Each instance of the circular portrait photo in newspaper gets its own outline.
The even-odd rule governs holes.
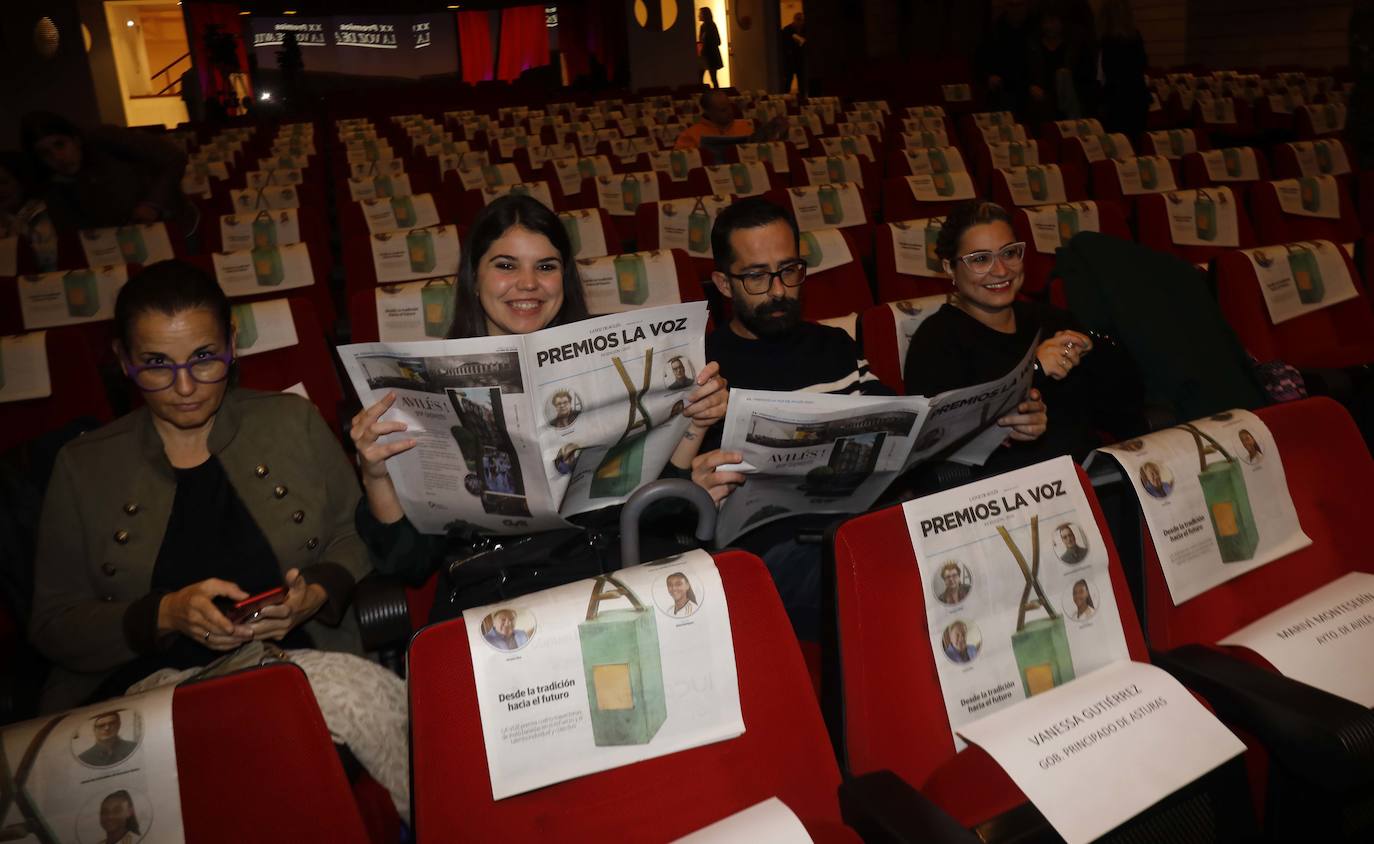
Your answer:
[[[947,658],[955,664],[968,664],[976,658],[981,648],[982,641],[981,632],[975,623],[962,619],[957,619],[944,628],[941,639],[942,650]]]
[[[915,300],[900,300],[893,303],[896,308],[904,314],[912,317],[919,316],[925,309]]]
[[[1167,465],[1162,465],[1152,461],[1147,461],[1140,466],[1139,475],[1142,486],[1147,494],[1154,498],[1161,499],[1167,498],[1171,493],[1174,485],[1174,478]]]
[[[1252,465],[1262,462],[1264,454],[1260,445],[1252,433],[1247,429],[1241,428],[1238,434],[1240,449],[1239,454],[1245,463]]]
[[[697,612],[702,602],[703,595],[699,584],[693,583],[687,574],[680,570],[671,570],[668,574],[655,580],[652,589],[655,604],[665,616],[679,619],[691,617]]]
[[[495,650],[505,652],[512,652],[521,650],[532,640],[536,632],[537,622],[532,612],[524,608],[504,607],[493,611],[483,618],[480,628],[481,634],[486,643]]]
[[[143,726],[140,712],[129,708],[117,708],[108,710],[99,710],[79,723],[70,741],[70,748],[73,755],[81,764],[94,768],[110,768],[125,762],[137,749],[142,740]]]
[[[1077,565],[1085,560],[1089,551],[1085,534],[1080,526],[1070,520],[1055,525],[1052,534],[1052,547],[1055,555],[1064,563],[1071,565]]]
[[[932,592],[940,603],[952,606],[963,602],[972,590],[972,581],[971,572],[964,566],[954,560],[948,560],[940,566],[931,584]]]
[[[1071,620],[1080,623],[1085,623],[1094,618],[1096,611],[1097,588],[1091,577],[1081,577],[1071,581],[1060,597],[1060,606],[1065,616]]]
[[[561,475],[570,475],[575,469],[577,460],[582,448],[578,443],[566,443],[559,450],[553,460],[553,466],[556,472]]]
[[[1133,439],[1120,444],[1121,448],[1130,452],[1139,452],[1145,447],[1142,439]]]
[[[111,784],[108,790],[103,790],[84,804],[76,817],[75,840],[83,844],[136,844],[148,837],[154,822],[152,802],[144,792],[136,788]]]
[[[695,371],[691,361],[681,355],[669,357],[661,373],[666,389],[673,391],[688,389],[694,386]]]
[[[577,393],[564,389],[557,389],[550,395],[546,404],[546,412],[549,423],[555,428],[567,428],[573,425],[582,411],[583,405],[580,397]]]
[[[677,400],[672,406],[670,410],[670,418],[673,418],[682,414],[685,408],[685,404],[683,400]]]

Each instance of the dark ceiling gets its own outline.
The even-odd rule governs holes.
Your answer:
[[[464,10],[496,9],[510,6],[537,5],[529,0],[266,0],[237,0],[236,5],[243,11],[275,17],[286,10],[294,10],[300,15],[325,16],[352,13],[395,13],[445,11],[448,5],[458,5]],[[194,4],[200,0],[185,0]]]

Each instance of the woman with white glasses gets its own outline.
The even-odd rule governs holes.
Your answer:
[[[953,285],[948,301],[918,327],[908,349],[905,367],[906,393],[928,396],[1001,378],[1020,362],[1034,343],[1036,372],[1032,389],[1014,412],[997,420],[1008,431],[1005,446],[986,463],[988,471],[999,472],[1064,454],[1081,457],[1098,444],[1094,429],[1118,429],[1117,420],[1094,419],[1096,404],[1122,405],[1118,392],[1138,396],[1130,377],[1100,377],[1111,367],[1095,366],[1094,342],[1069,313],[1046,304],[1019,300],[1027,244],[1016,240],[1007,211],[994,203],[973,199],[950,210],[940,231],[936,250]]]

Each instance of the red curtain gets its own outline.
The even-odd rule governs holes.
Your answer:
[[[548,65],[550,60],[549,38],[543,5],[507,8],[502,13],[497,78],[510,81],[518,78],[522,72],[528,69]]]
[[[493,65],[494,55],[492,46],[493,40],[490,28],[490,17],[488,11],[475,11],[471,12],[456,12],[463,81],[471,83],[493,79]]]
[[[240,71],[247,75],[249,70],[243,23],[244,18],[239,15],[239,7],[235,4],[197,2],[185,4],[187,35],[192,62],[197,72],[204,97],[210,97],[217,93],[228,93],[230,88],[221,71],[210,62],[205,43],[206,30],[211,25],[218,25],[221,31],[234,35],[237,40],[237,53]]]
[[[613,79],[625,51],[624,44],[626,34],[624,4],[612,0],[584,0],[584,2],[559,4],[559,47],[571,78],[575,79],[591,72],[591,62],[594,57],[604,68],[607,76]]]

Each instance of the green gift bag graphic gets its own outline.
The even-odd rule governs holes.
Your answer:
[[[92,317],[100,310],[100,295],[95,272],[91,270],[75,270],[66,273],[63,278],[63,288],[67,306],[68,315],[72,317]]]
[[[1205,190],[1197,190],[1194,203],[1195,228],[1198,239],[1209,242],[1215,240],[1218,235],[1217,203]]]
[[[923,148],[929,148],[937,146],[937,140],[935,136],[932,132],[923,130],[919,133],[920,137],[920,146]]]
[[[672,150],[669,155],[669,168],[671,176],[677,180],[687,179],[689,171],[689,164],[686,152],[681,150]]]
[[[1317,166],[1321,174],[1328,174],[1332,172],[1334,166],[1332,154],[1327,142],[1316,142],[1312,145]]]
[[[845,163],[843,159],[834,157],[830,157],[826,159],[826,165],[827,177],[830,182],[836,183],[848,181],[845,170]]]
[[[700,254],[710,252],[710,233],[712,226],[712,220],[706,209],[702,198],[698,198],[688,218],[688,248],[689,252]]]
[[[932,173],[947,173],[951,170],[945,153],[940,148],[929,148],[927,152],[928,159]]]
[[[1184,136],[1180,130],[1168,130],[1167,136],[1172,157],[1180,157],[1184,155]]]
[[[1242,172],[1242,166],[1240,150],[1235,148],[1226,148],[1222,150],[1222,154],[1225,171],[1228,176],[1235,178],[1241,176]]]
[[[924,240],[925,246],[924,250],[926,267],[929,271],[935,273],[940,273],[943,268],[942,261],[937,252],[937,244],[941,226],[935,218],[929,218],[926,223],[924,230]]]
[[[1321,195],[1320,184],[1316,178],[1300,178],[1300,197],[1301,207],[1310,212],[1317,212],[1321,206]]]
[[[631,175],[627,175],[622,181],[621,187],[622,193],[622,202],[627,213],[634,213],[641,203],[642,195],[642,187],[638,179]]]
[[[1011,141],[1008,146],[1008,162],[1010,166],[1024,166],[1026,163],[1025,147],[1019,142]]]
[[[500,166],[496,164],[484,164],[481,168],[483,179],[486,185],[491,187],[504,185],[504,182]]]
[[[261,286],[276,286],[282,284],[284,280],[284,266],[280,250],[276,248],[254,248],[250,254],[257,283]]]
[[[258,340],[259,334],[253,308],[251,303],[233,305],[231,309],[231,320],[235,330],[235,345],[240,352],[251,348]]]
[[[657,628],[653,610],[642,603],[634,591],[613,575],[603,575],[595,578],[585,620],[577,626],[594,742],[597,747],[648,744],[668,717]],[[604,602],[624,598],[630,608],[601,609]]]
[[[1025,580],[1018,613],[1016,630],[1012,636],[1012,648],[1025,694],[1029,697],[1056,687],[1074,679],[1075,673],[1070,649],[1062,617],[1055,612],[1038,580],[1040,555],[1038,515],[1030,518],[1032,557],[1030,565],[1004,526],[996,527],[1019,567]],[[1048,617],[1027,622],[1025,616],[1030,609],[1043,609]],[[1033,590],[1039,600],[1029,600]]]
[[[1304,245],[1298,244],[1287,244],[1289,266],[1300,301],[1304,304],[1317,304],[1324,299],[1324,283],[1316,253]]]
[[[647,301],[649,290],[646,263],[641,255],[632,253],[616,256],[613,260],[618,295],[620,303],[626,305],[640,305]]]
[[[398,228],[407,229],[415,225],[417,218],[412,197],[406,196],[404,197],[391,197],[389,201],[395,222]]]
[[[252,224],[252,249],[269,249],[277,246],[277,228],[271,216],[266,210],[261,210],[256,216]]]
[[[1338,112],[1335,104],[1328,103],[1324,107],[1324,123],[1327,130],[1329,131],[1337,128]]]
[[[394,186],[392,180],[389,176],[381,175],[373,177],[374,196],[377,198],[387,198],[394,195]]]
[[[818,190],[819,205],[823,220],[830,225],[836,225],[843,221],[844,215],[838,189],[833,185],[822,185]]]
[[[376,161],[379,157],[377,141],[374,139],[366,139],[363,144],[366,159],[370,161]]]
[[[1198,451],[1200,466],[1198,477],[1223,563],[1242,562],[1252,558],[1259,542],[1258,528],[1250,505],[1242,463],[1231,455],[1214,438],[1189,423],[1179,426],[1193,435]],[[1209,454],[1220,454],[1223,459],[1209,465],[1207,459]]]
[[[1146,190],[1152,190],[1158,185],[1158,175],[1155,162],[1152,158],[1146,157],[1137,158],[1137,168],[1142,188]]]
[[[744,195],[751,194],[753,189],[752,178],[748,166],[743,163],[735,163],[730,165],[729,170],[736,194]]]
[[[951,196],[954,192],[954,183],[950,174],[946,173],[931,173],[932,185],[938,196]]]
[[[997,130],[997,136],[1000,141],[1011,141],[1016,140],[1014,129],[1013,127],[1008,125],[1009,126],[1000,126]]]
[[[1035,200],[1045,200],[1048,196],[1048,182],[1044,168],[1034,166],[1028,167],[1026,172],[1027,184],[1031,197]]]
[[[571,248],[571,253],[577,256],[581,251],[582,247],[580,233],[580,228],[577,218],[572,214],[560,214],[560,220],[568,236]]]
[[[1080,231],[1080,216],[1078,210],[1071,205],[1059,205],[1056,210],[1057,225],[1061,244],[1066,243]]]
[[[622,440],[610,448],[592,475],[588,497],[595,498],[613,498],[627,496],[640,485],[646,436],[637,436]]]
[[[840,142],[841,150],[844,155],[852,155],[857,156],[859,152],[856,138],[852,137],[841,137]]]
[[[1106,157],[1114,159],[1118,157],[1118,147],[1111,135],[1100,135],[1099,140],[1101,149]]]
[[[808,268],[813,269],[821,263],[823,254],[818,240],[812,232],[802,232],[800,236],[800,255],[805,261]]]
[[[447,335],[452,319],[454,300],[454,286],[450,283],[436,279],[425,283],[421,289],[422,312],[425,336],[436,338],[443,338]]]
[[[578,167],[579,178],[583,179],[594,178],[597,176],[595,159],[589,158],[582,158],[578,160],[577,168]]]
[[[427,229],[416,229],[407,233],[406,238],[407,252],[411,273],[428,273],[434,271],[437,261],[436,251],[432,232]]]
[[[147,250],[142,228],[136,225],[118,227],[116,231],[116,237],[122,258],[126,263],[143,264],[147,258]]]

